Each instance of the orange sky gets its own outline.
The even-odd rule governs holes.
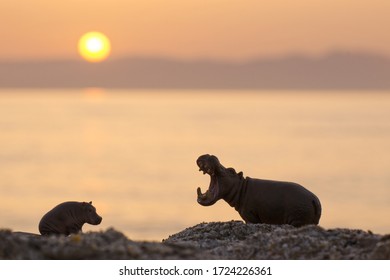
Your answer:
[[[1,0],[0,9],[0,59],[79,58],[77,51],[77,41],[84,32],[95,30],[103,32],[112,40],[112,57],[140,55],[166,56],[190,59],[199,58],[248,59],[252,57],[293,53],[321,54],[336,49],[370,51],[390,56],[390,0],[384,0],[206,0],[70,0],[59,1],[48,0]]]

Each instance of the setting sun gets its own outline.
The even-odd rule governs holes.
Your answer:
[[[103,34],[99,32],[88,32],[81,37],[79,41],[78,46],[79,54],[86,60],[90,62],[98,62],[102,61],[106,59],[110,53],[111,49],[111,45],[109,39]]]

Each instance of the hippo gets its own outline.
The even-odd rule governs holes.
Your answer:
[[[68,202],[64,202],[58,205],[44,215],[40,221],[39,226],[39,230],[42,235],[51,235],[53,234],[69,236],[68,235],[77,233],[82,231],[82,226],[86,223],[93,225],[97,225],[101,223],[102,219],[103,218],[96,213],[96,208],[92,205],[92,201],[88,203],[86,202],[80,202],[70,201]]]
[[[318,197],[302,186],[296,183],[270,180],[258,179],[247,177],[245,179],[242,172],[237,173],[234,168],[226,168],[222,166],[218,158],[213,155],[206,154],[199,157],[196,161],[200,171],[210,176],[210,184],[208,190],[203,194],[200,187],[197,190],[197,202],[203,206],[208,206],[212,205],[221,199],[225,200],[230,206],[235,208],[246,223],[287,224],[297,227],[310,224],[318,225],[321,214],[321,205]]]

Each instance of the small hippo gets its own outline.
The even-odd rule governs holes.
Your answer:
[[[82,226],[86,223],[94,225],[97,225],[101,223],[102,219],[103,218],[96,213],[96,208],[92,205],[92,201],[88,203],[86,202],[75,202],[72,201],[59,204],[43,216],[39,224],[39,230],[41,235],[62,234],[67,236],[82,231]]]
[[[201,156],[197,160],[197,164],[202,172],[209,175],[211,179],[209,188],[204,195],[199,187],[197,190],[197,202],[204,206],[210,206],[220,199],[224,199],[229,205],[237,210],[245,222],[250,223],[285,224],[289,224],[297,227],[309,224],[318,224],[321,216],[321,205],[319,199],[312,193],[297,183],[257,179],[246,177],[245,179],[242,172],[237,173],[233,168],[226,168],[222,166],[216,156],[206,154]]]

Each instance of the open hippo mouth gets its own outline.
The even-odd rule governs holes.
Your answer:
[[[215,156],[205,155],[198,158],[197,163],[199,167],[199,171],[203,171],[203,174],[207,174],[210,175],[210,184],[208,190],[204,193],[202,193],[201,188],[197,187],[197,197],[198,195],[197,202],[204,206],[209,206],[214,204],[219,198],[219,186],[217,174],[219,161]]]

